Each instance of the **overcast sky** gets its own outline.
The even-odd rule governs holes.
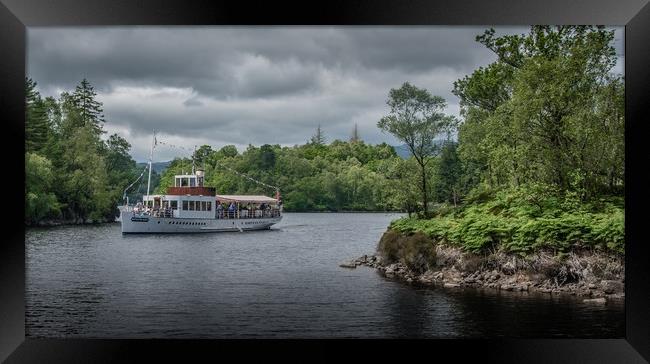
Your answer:
[[[247,145],[277,144],[290,145],[306,143],[320,123],[328,141],[348,138],[356,122],[362,140],[373,144],[385,142],[395,145],[400,143],[376,127],[378,120],[388,112],[386,101],[389,90],[407,81],[447,100],[447,114],[459,115],[458,99],[451,93],[454,81],[495,60],[494,54],[475,41],[475,37],[489,27],[196,27],[102,27],[28,28],[27,75],[36,81],[42,94],[57,97],[63,90],[72,90],[85,76],[95,88],[104,107],[108,134],[117,133],[132,143],[131,155],[139,162],[148,159],[152,130],[158,130],[159,140],[189,148],[207,144],[217,149],[232,143],[242,152]],[[155,152],[154,161],[163,161],[186,155],[183,151],[160,145]],[[623,27],[616,28],[617,72],[623,73]],[[526,33],[527,27],[495,27],[498,33]]]

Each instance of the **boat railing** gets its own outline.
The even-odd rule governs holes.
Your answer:
[[[256,219],[277,217],[281,216],[281,208],[270,208],[268,209],[253,209],[249,210],[243,209],[231,211],[226,209],[224,210],[217,210],[215,215],[217,219]],[[140,208],[132,206],[125,206],[121,208],[126,212],[132,212],[137,215],[142,216],[148,216],[166,218],[174,218],[174,210],[170,208]]]
[[[130,206],[124,206],[122,209],[126,212],[132,212],[136,215],[143,216],[147,216],[167,218],[174,218],[173,209],[169,208],[153,208],[155,209],[147,208],[138,208]]]
[[[163,208],[161,209],[154,209],[152,212],[152,216],[156,217],[171,218],[173,217],[173,210],[170,208]]]
[[[238,210],[218,210],[216,214],[216,219],[256,219],[274,217],[278,217],[282,214],[279,208],[273,208],[271,209],[254,209],[248,210],[244,209]]]

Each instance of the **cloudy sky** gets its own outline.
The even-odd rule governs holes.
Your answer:
[[[37,82],[42,95],[58,97],[63,90],[72,90],[85,76],[95,88],[104,107],[108,134],[118,133],[132,144],[132,156],[138,161],[147,160],[153,128],[159,133],[159,140],[189,148],[206,144],[216,148],[232,143],[242,150],[248,145],[274,144],[291,145],[305,143],[320,124],[328,140],[348,138],[356,122],[362,140],[372,144],[384,142],[399,144],[392,136],[384,134],[376,127],[377,121],[388,112],[386,101],[389,90],[407,81],[447,100],[447,113],[459,115],[458,99],[451,93],[454,81],[495,60],[495,56],[474,39],[488,27],[198,27],[102,27],[28,28],[27,74]],[[159,145],[153,160],[162,162],[184,154],[182,150]],[[617,28],[615,45],[620,58],[615,71],[623,73],[623,28]],[[527,27],[495,27],[498,33],[526,33]]]

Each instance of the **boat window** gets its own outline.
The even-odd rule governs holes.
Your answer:
[[[175,210],[178,208],[178,201],[173,200],[172,202],[171,200],[171,207],[174,211]]]
[[[182,204],[183,210],[188,210],[188,202],[190,201],[183,201],[183,206]]]
[[[175,185],[176,187],[180,186],[180,178],[175,178]]]
[[[190,183],[190,187],[195,187],[196,184],[194,183],[196,182],[195,178],[191,178],[189,179]]]
[[[207,211],[206,201],[201,201],[201,211]]]
[[[194,211],[195,209],[195,201],[188,201],[190,202],[189,205],[189,209],[190,211]]]
[[[212,207],[211,201],[208,201],[207,204],[207,211],[211,211],[211,205]]]
[[[180,178],[181,182],[181,187],[189,186],[188,185],[188,179],[186,178]]]

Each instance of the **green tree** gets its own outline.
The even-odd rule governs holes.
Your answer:
[[[391,89],[387,103],[390,108],[390,115],[383,117],[377,124],[382,131],[390,133],[406,144],[418,164],[420,171],[420,189],[422,196],[423,215],[428,217],[428,205],[429,199],[427,182],[429,177],[427,173],[427,166],[438,150],[438,146],[434,142],[436,137],[448,130],[452,122],[451,118],[442,112],[446,106],[445,100],[439,96],[433,96],[425,89],[420,89],[406,82],[398,89]]]
[[[265,144],[260,147],[260,162],[259,164],[261,169],[266,170],[272,169],[275,167],[276,159],[276,155],[273,147],[269,144]]]
[[[208,161],[208,159],[214,152],[211,147],[212,146],[207,145],[203,145],[197,149],[193,154],[192,159],[197,167],[199,167],[203,168],[204,166]]]
[[[52,191],[52,186],[54,179],[52,163],[46,158],[35,153],[29,152],[25,154],[25,220],[28,224],[37,222],[47,218],[55,218],[59,216],[62,205]]]
[[[97,93],[95,92],[93,87],[88,80],[84,78],[76,87],[75,92],[71,95],[72,101],[78,112],[82,125],[89,125],[98,136],[105,132],[102,129],[104,121],[103,108],[102,103],[96,100]]]
[[[219,150],[219,154],[223,157],[235,157],[238,155],[238,151],[234,145],[226,145]]]
[[[324,134],[321,128],[320,124],[319,124],[314,135],[311,137],[310,142],[312,145],[321,146],[326,144],[326,139]]]
[[[457,206],[459,200],[461,189],[460,182],[462,170],[457,152],[457,143],[450,141],[445,143],[441,150],[439,162],[436,171],[435,188],[434,186],[435,193],[439,201],[450,202]]]
[[[127,140],[117,134],[111,134],[106,143],[106,152],[105,161],[107,172],[107,186],[112,192],[112,200],[117,205],[121,200],[125,188],[139,177],[142,170],[136,166],[135,162],[132,158],[129,153],[131,146]],[[129,198],[133,198],[135,189],[132,189],[129,194]],[[117,215],[116,205],[113,209]]]
[[[28,152],[41,150],[45,145],[48,140],[50,127],[49,123],[47,103],[41,97],[37,89],[37,83],[30,78],[26,78],[26,113],[25,136],[25,147]]]
[[[464,168],[463,185],[475,184],[481,179],[494,187],[518,186],[525,183],[536,182],[551,184],[561,191],[579,191],[583,199],[588,199],[605,190],[620,192],[623,184],[624,126],[622,77],[610,73],[617,59],[612,44],[614,33],[601,27],[581,26],[533,26],[528,34],[497,36],[492,28],[476,39],[498,56],[497,61],[454,83],[454,92],[461,100],[461,113],[466,119],[459,132],[459,154]]]
[[[350,139],[351,142],[358,142],[361,140],[359,135],[357,122],[356,124],[355,122],[354,126]]]
[[[111,200],[111,195],[109,191],[107,170],[104,158],[100,153],[100,144],[94,129],[90,125],[76,129],[71,138],[62,142],[60,147],[64,148],[61,173],[62,179],[62,194],[67,205],[69,218],[82,222],[90,219],[96,221],[113,216],[116,212],[112,210],[115,202]]]

